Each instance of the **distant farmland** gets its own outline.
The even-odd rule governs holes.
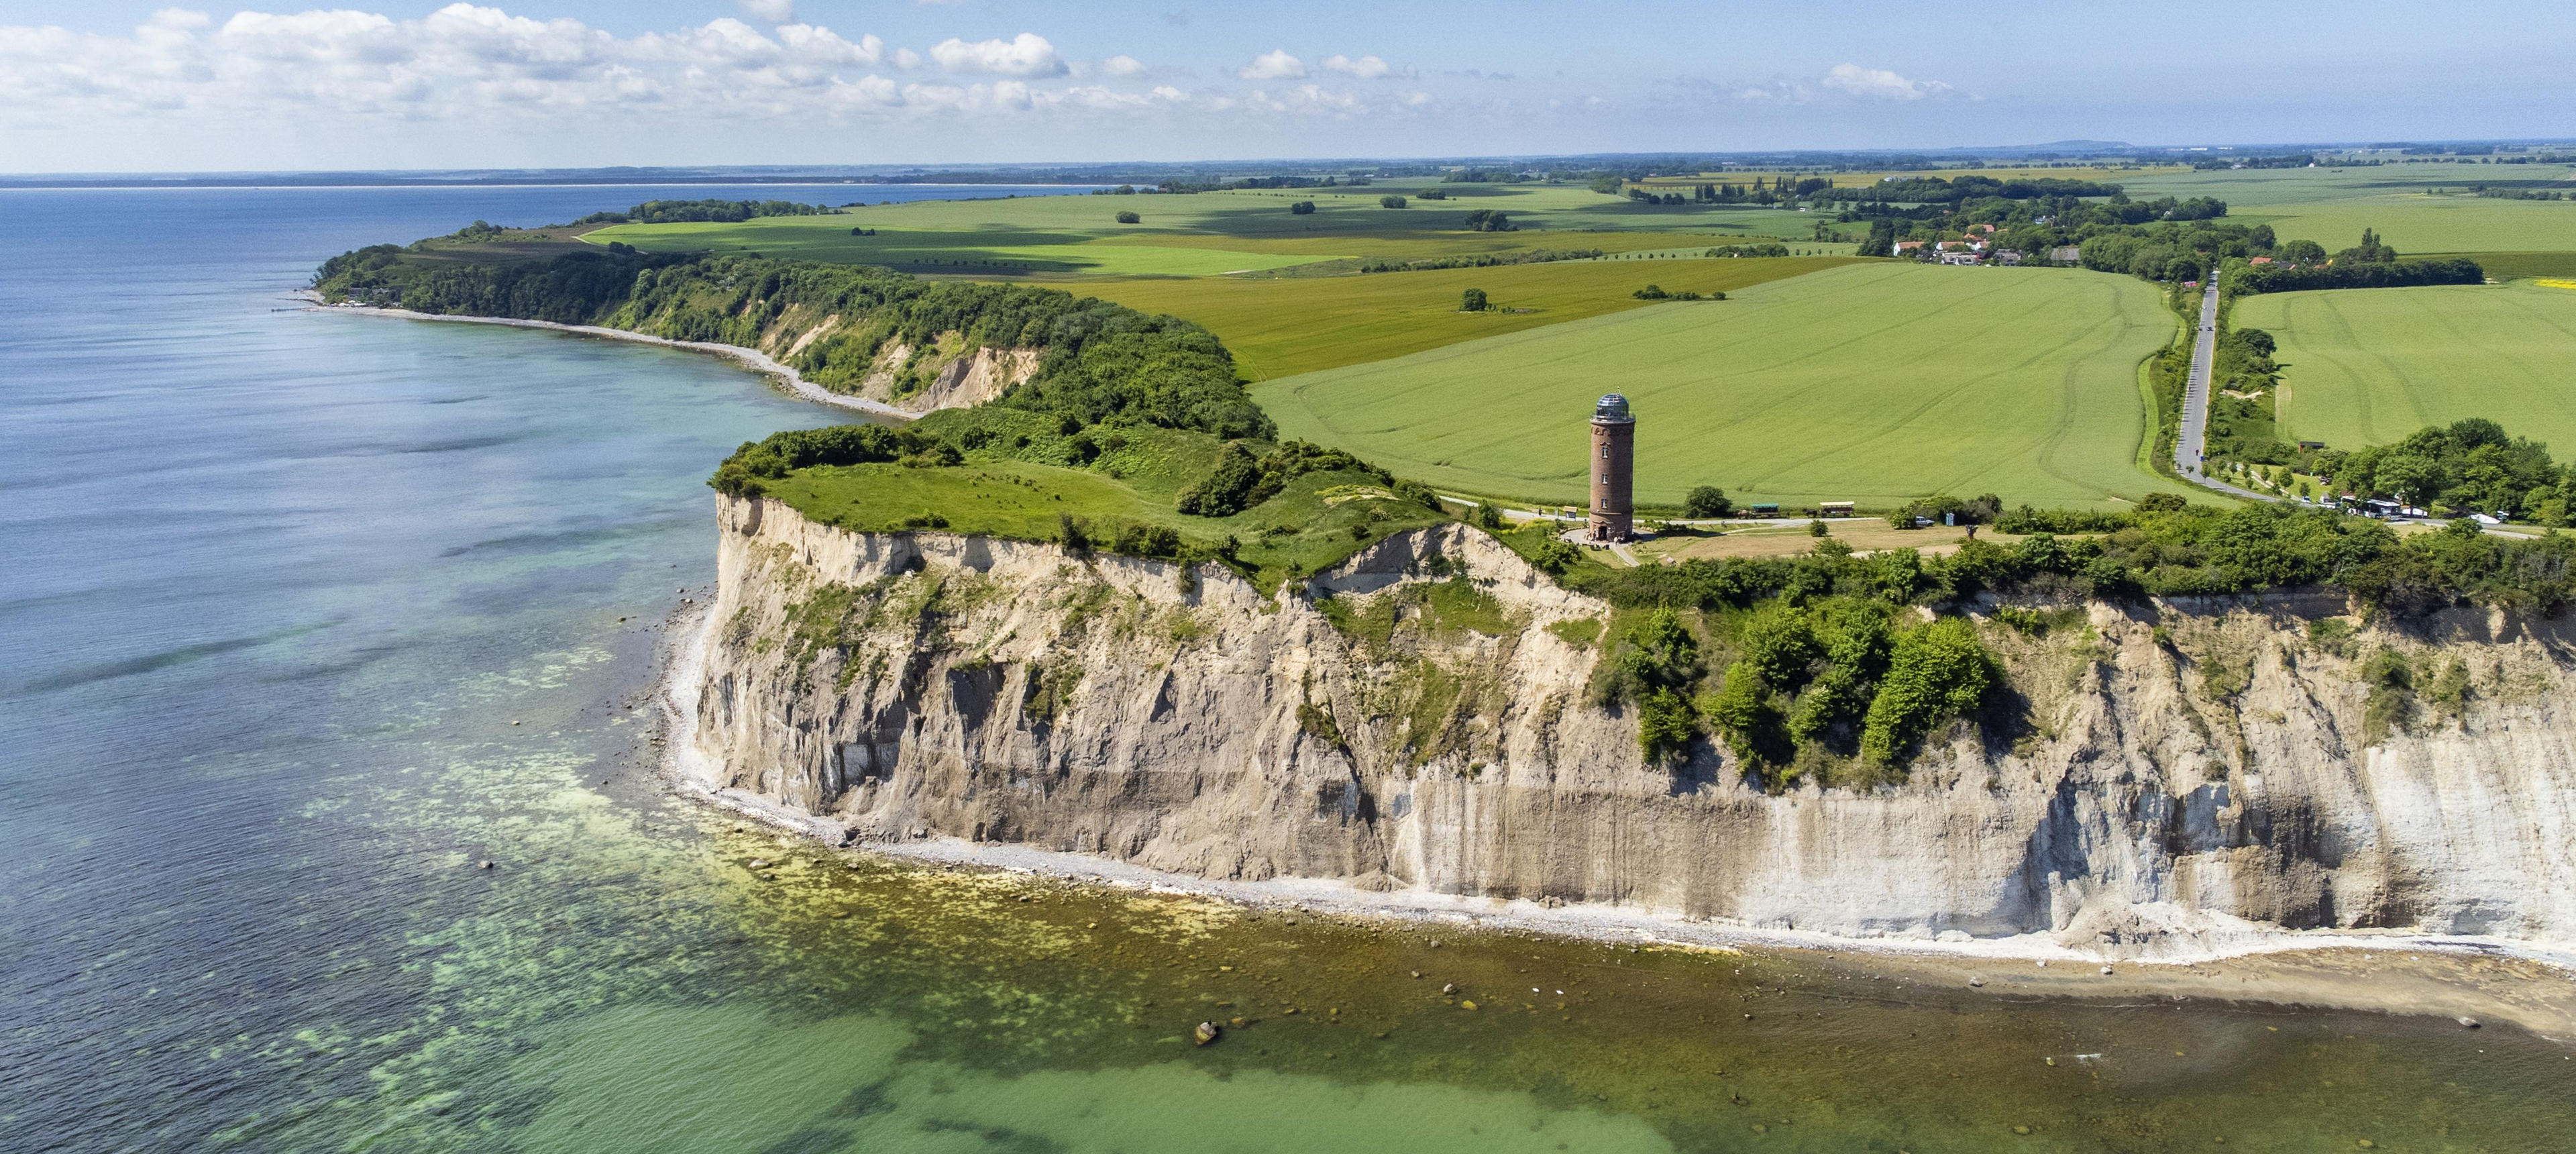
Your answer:
[[[2234,308],[2235,325],[2269,330],[2278,338],[2287,403],[2279,406],[2283,439],[2313,439],[2344,449],[2398,440],[2426,425],[2480,415],[2497,421],[2513,434],[2548,442],[2562,453],[2576,446],[2576,376],[2576,290],[2519,282],[2502,286],[2450,286],[2287,293],[2243,298]]]
[[[1286,435],[1344,447],[1397,472],[1447,486],[1554,501],[1582,498],[1590,404],[1602,392],[1625,392],[1638,411],[1638,498],[1676,504],[1691,485],[1717,484],[1739,500],[1888,502],[1938,491],[2046,505],[2111,505],[2155,490],[2185,492],[2134,467],[2147,421],[2136,375],[2139,361],[2174,337],[2175,323],[2153,287],[2131,278],[2069,270],[1956,269],[1873,261],[1743,289],[1726,302],[1670,303],[1272,382],[1255,390]]]
[[[832,262],[878,264],[926,274],[983,277],[1110,275],[1205,276],[1340,260],[1429,258],[1548,248],[1624,251],[1777,241],[1813,248],[1817,216],[1777,208],[1646,205],[1576,186],[1453,184],[1421,179],[1361,187],[1207,192],[1187,195],[1059,196],[966,199],[851,206],[827,215],[767,217],[732,223],[617,224],[595,229],[583,238],[594,245],[622,241],[653,252],[751,252]],[[1517,227],[1511,232],[1465,232],[1467,215],[1480,209],[1505,212]],[[865,195],[864,185],[827,189],[830,196]],[[1410,197],[1405,208],[1382,207],[1385,196]],[[1117,223],[1119,212],[1137,213],[1138,224]],[[1424,189],[1440,190],[1444,200],[1418,199]],[[1311,214],[1290,211],[1300,201],[1317,206]]]
[[[2247,224],[2270,224],[2281,239],[2311,239],[2333,252],[2356,244],[2364,227],[2374,229],[2402,253],[2507,253],[2529,262],[2535,254],[2576,252],[2576,202],[2481,198],[2469,191],[2472,185],[2576,192],[2576,170],[2564,164],[2484,165],[2436,164],[2390,164],[2376,166],[2204,171],[2116,178],[2132,198],[2213,196],[2229,204],[2229,220]],[[2560,271],[2554,266],[2527,271]]]
[[[1646,306],[1631,294],[1651,282],[1669,291],[1724,292],[1851,262],[1849,257],[1588,261],[1374,274],[1338,278],[1102,281],[1085,284],[1078,290],[1149,312],[1174,314],[1202,324],[1224,340],[1248,378],[1263,380],[1401,356],[1447,345]],[[1458,311],[1466,288],[1484,289],[1494,310],[1474,315]]]

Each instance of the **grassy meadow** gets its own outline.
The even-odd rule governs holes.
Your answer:
[[[2280,437],[2317,440],[2345,450],[2398,440],[2424,426],[2478,415],[2498,421],[2510,432],[2564,448],[2576,447],[2576,331],[2576,290],[2523,281],[2501,286],[2448,286],[2286,293],[2241,298],[2234,307],[2234,324],[2273,332],[2284,369],[2278,405]]]
[[[1195,276],[1268,271],[1321,262],[1457,256],[1547,248],[1666,249],[1811,238],[1818,216],[1774,209],[1646,206],[1572,185],[1479,186],[1417,181],[1334,189],[1238,190],[1180,195],[1076,196],[976,199],[859,206],[826,216],[760,218],[737,223],[623,224],[591,230],[583,238],[598,245],[618,240],[649,251],[742,251],[842,263],[877,264],[917,273],[981,276],[1064,275]],[[1521,227],[1501,234],[1464,231],[1464,218],[1475,209],[1503,210]],[[1447,192],[1447,201],[1412,200],[1401,210],[1379,205],[1385,195],[1415,196],[1426,187]],[[1311,215],[1289,211],[1298,200],[1317,204]],[[1140,214],[1138,225],[1116,223],[1121,211]]]
[[[1248,380],[1260,381],[1398,357],[1454,344],[1651,305],[1631,295],[1650,282],[1670,291],[1727,292],[1850,262],[1848,256],[1587,261],[1373,274],[1325,279],[1107,280],[1085,284],[1080,291],[1148,312],[1173,314],[1202,324],[1224,341]],[[1483,313],[1459,312],[1461,294],[1470,287],[1488,292],[1493,308]]]
[[[2150,427],[2135,379],[2138,362],[2171,339],[2175,326],[2154,287],[2131,278],[2069,270],[1961,269],[1872,261],[1752,286],[1721,302],[1668,303],[1467,342],[1388,360],[1270,381],[1254,391],[1287,435],[1347,449],[1403,475],[1462,489],[1556,501],[1579,501],[1584,491],[1589,406],[1602,392],[1625,392],[1639,412],[1637,488],[1640,501],[1677,503],[1691,485],[1718,484],[1740,501],[1889,503],[1931,493],[1997,493],[2015,504],[2109,506],[2155,491],[2186,492],[2135,467],[2136,448]]]
[[[2131,198],[2214,196],[2229,204],[2229,221],[2271,225],[2280,239],[2312,239],[2333,252],[2356,244],[2364,228],[2373,228],[2404,254],[2576,253],[2576,201],[2525,201],[2477,197],[2466,190],[2471,184],[2576,191],[2576,170],[2567,165],[2388,164],[2368,167],[2198,171],[2121,179]]]

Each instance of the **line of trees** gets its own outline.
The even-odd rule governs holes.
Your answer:
[[[1879,597],[1893,604],[1938,605],[1990,591],[2122,601],[2151,596],[2238,594],[2282,587],[2339,586],[2381,611],[2406,614],[2471,603],[2556,613],[2576,598],[2576,534],[2514,539],[2482,532],[2465,518],[2446,531],[2400,537],[2385,523],[2326,510],[2267,504],[2220,508],[2173,500],[2144,502],[2132,513],[2017,509],[1997,518],[1997,531],[2026,536],[2007,547],[1979,537],[1946,556],[1926,556],[1913,549],[1891,549],[1856,558],[1839,538],[1823,538],[1813,553],[1789,558],[1733,558],[1621,569],[1569,566],[1560,581],[1626,609],[1744,607],[1776,597],[1795,605],[1837,595]]]
[[[827,206],[779,200],[764,201],[703,199],[699,200],[657,200],[644,202],[625,210],[594,213],[574,221],[574,225],[621,223],[653,224],[710,222],[735,223],[762,217],[823,215],[839,211]]]
[[[2576,492],[2576,467],[2561,468],[2543,443],[2511,435],[2495,421],[2470,417],[2445,426],[2428,426],[2395,443],[2352,450],[2317,451],[2305,469],[2340,493],[2388,497],[2426,508],[2470,511],[2530,519],[2551,527],[2565,527]]]

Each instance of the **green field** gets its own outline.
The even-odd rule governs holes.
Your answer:
[[[1060,274],[1202,276],[1359,258],[1410,259],[1548,248],[1677,249],[1750,241],[1810,239],[1818,216],[1772,209],[1647,206],[1569,186],[1446,186],[1449,201],[1414,201],[1404,210],[1380,207],[1382,195],[1412,195],[1436,183],[1424,181],[1347,189],[1247,190],[1177,195],[1071,196],[935,201],[855,207],[827,216],[767,217],[743,222],[607,226],[584,234],[591,243],[625,242],[650,251],[742,251],[836,262],[876,264],[919,273],[996,276]],[[1462,226],[1468,212],[1479,208],[1506,211],[1522,228],[1510,233],[1467,232]],[[1122,226],[1113,219],[1121,210],[1139,213],[1143,223]],[[1298,200],[1318,205],[1311,215],[1289,211]],[[852,227],[876,230],[873,235],[851,236]]]
[[[2465,190],[2475,183],[2576,192],[2569,165],[2390,164],[2372,167],[2208,171],[2131,177],[2119,180],[2131,198],[2213,196],[2229,204],[2229,221],[2271,225],[2280,239],[2313,239],[2333,252],[2356,244],[2364,227],[2373,228],[2405,254],[2576,252],[2576,201],[2524,201],[2476,197]]]
[[[1175,314],[1208,327],[1226,343],[1247,379],[1259,381],[1397,357],[1443,346],[1645,306],[1631,294],[1650,282],[1670,291],[1725,292],[1850,262],[1850,257],[1588,261],[1376,274],[1325,279],[1266,279],[1101,281],[1084,285],[1080,291],[1148,312]],[[1494,307],[1483,314],[1458,311],[1462,292],[1470,287],[1486,290]]]
[[[2153,287],[2131,278],[2069,270],[1956,269],[1872,261],[1747,288],[1725,302],[1671,303],[1469,342],[1390,360],[1276,380],[1254,391],[1286,435],[1348,449],[1402,475],[1472,490],[1572,502],[1583,495],[1590,405],[1602,392],[1625,392],[1639,412],[1637,490],[1640,501],[1675,503],[1695,484],[1718,484],[1739,500],[1890,502],[1935,492],[2001,494],[2009,503],[2103,505],[2157,491],[2188,492],[2136,468],[2136,448],[2149,427],[2135,379],[2138,362],[2172,338],[2176,327]]]
[[[2566,448],[2576,445],[2576,323],[2576,290],[2518,282],[2502,286],[2450,286],[2287,293],[2243,298],[2234,306],[2234,324],[2271,331],[2280,345],[2276,358],[2283,365],[2280,426],[2283,439],[2308,439],[2347,449],[2398,440],[2426,425],[2475,416],[2496,420],[2512,433]]]

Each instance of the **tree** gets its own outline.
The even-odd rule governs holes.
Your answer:
[[[1698,518],[1723,518],[1732,512],[1732,503],[1723,490],[1712,486],[1696,486],[1686,494],[1685,507],[1690,516]]]
[[[1407,199],[1400,195],[1389,195],[1381,197],[1379,202],[1381,207],[1389,209],[1402,209],[1407,207]]]
[[[2276,259],[2293,263],[2310,264],[2321,262],[2327,258],[2326,250],[2316,241],[2300,239],[2281,243],[2275,250]]]
[[[1115,222],[1121,224],[1136,224],[1141,223],[1141,217],[1138,213],[1131,211],[1120,211],[1115,214]]]
[[[1291,213],[1297,215],[1311,215],[1317,210],[1314,202],[1307,200],[1293,202],[1290,208]]]
[[[1488,307],[1488,297],[1483,289],[1470,288],[1463,291],[1461,311],[1470,312],[1486,311]]]
[[[2446,475],[2438,460],[2416,452],[2396,451],[2380,457],[2373,470],[2373,484],[2411,504],[2428,506],[2436,494],[2446,487]]]
[[[1829,528],[1826,522],[1820,519],[1812,519],[1807,529],[1811,536],[1820,538],[1828,536]]]
[[[1949,617],[1897,637],[1884,678],[1866,715],[1861,742],[1863,753],[1881,764],[1898,760],[1940,720],[1974,709],[1983,698],[1991,679],[1991,667],[1971,625],[1963,618]]]

